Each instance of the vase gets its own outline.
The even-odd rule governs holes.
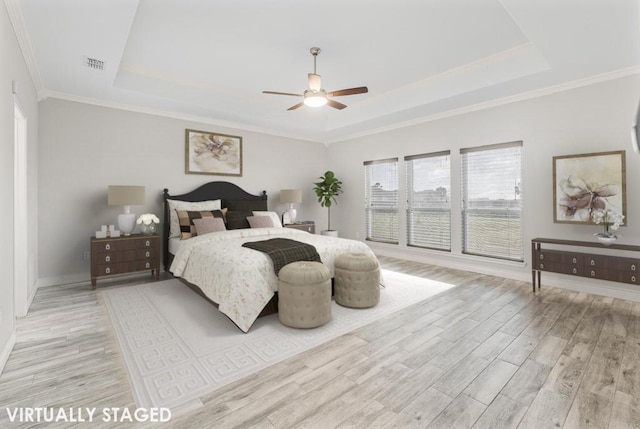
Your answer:
[[[618,237],[615,235],[608,232],[603,232],[605,233],[598,233],[594,234],[599,242],[605,246],[609,246],[612,244],[616,241]]]
[[[141,230],[142,234],[147,235],[152,235],[156,233],[157,228],[155,223],[146,224],[142,223],[144,224],[141,224]]]

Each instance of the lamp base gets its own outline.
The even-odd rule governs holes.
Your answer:
[[[288,209],[289,219],[289,220],[291,224],[295,224],[297,216],[297,211],[295,208],[291,207]]]
[[[136,225],[135,220],[135,214],[131,213],[123,213],[118,215],[118,225],[119,229],[122,233],[122,234],[126,236],[131,235]]]

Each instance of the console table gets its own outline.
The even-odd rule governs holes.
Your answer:
[[[532,251],[532,278],[533,292],[535,293],[537,283],[539,291],[541,280],[541,271],[565,274],[631,284],[640,284],[640,255],[629,254],[630,257],[623,257],[614,255],[585,253],[577,252],[574,247],[598,248],[604,250],[613,249],[631,252],[640,252],[640,246],[632,245],[613,244],[607,247],[595,242],[589,242],[542,238],[536,238],[531,241]],[[567,249],[542,249],[543,244],[557,245]]]

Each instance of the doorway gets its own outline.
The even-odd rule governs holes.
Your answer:
[[[28,247],[27,174],[27,120],[17,102],[14,102],[14,295],[15,313],[18,318],[26,316],[28,308],[28,295],[29,291],[28,278],[29,269],[28,262]]]

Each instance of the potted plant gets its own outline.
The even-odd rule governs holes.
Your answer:
[[[321,234],[325,235],[336,236],[338,235],[337,231],[331,230],[330,221],[330,210],[332,205],[337,203],[336,196],[343,192],[341,188],[342,182],[337,179],[332,171],[326,171],[324,176],[319,177],[320,181],[315,183],[314,184],[314,190],[321,206],[328,208],[328,227],[326,231],[321,231]]]

